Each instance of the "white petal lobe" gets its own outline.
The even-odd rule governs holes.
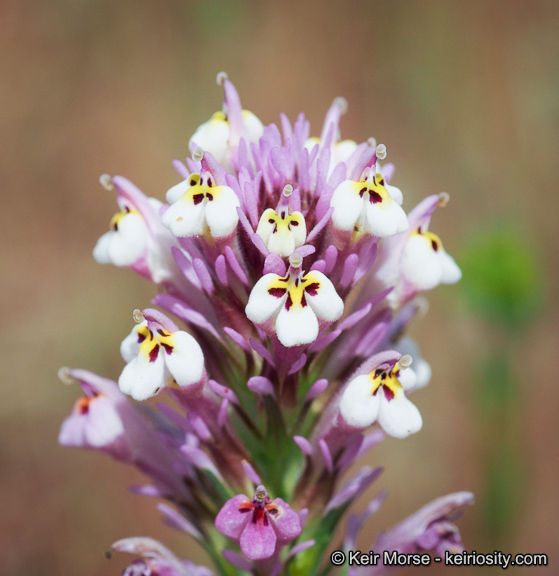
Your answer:
[[[378,417],[379,409],[379,402],[378,395],[372,395],[372,383],[370,379],[367,375],[361,375],[352,380],[348,385],[342,395],[340,402],[340,411],[341,415],[348,425],[360,428],[365,428],[373,424]]]

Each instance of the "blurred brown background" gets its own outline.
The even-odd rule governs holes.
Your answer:
[[[305,110],[316,136],[332,99],[342,94],[350,104],[342,123],[342,136],[360,141],[372,135],[387,145],[390,160],[398,167],[394,183],[403,189],[407,211],[426,194],[446,190],[452,195],[449,206],[435,215],[432,227],[460,264],[470,245],[505,220],[534,260],[541,306],[525,321],[504,327],[482,318],[459,287],[442,287],[429,296],[431,311],[412,328],[435,373],[431,385],[414,398],[426,422],[421,433],[404,441],[388,440],[373,457],[387,469],[374,488],[388,487],[391,497],[368,525],[367,550],[378,530],[385,529],[438,495],[464,489],[474,490],[478,499],[459,522],[466,546],[479,552],[552,552],[557,545],[559,453],[557,418],[559,413],[557,303],[559,91],[559,3],[548,1],[296,1],[210,0],[201,1],[5,0],[0,4],[0,92],[2,204],[1,216],[2,314],[0,433],[0,573],[13,576],[118,574],[131,558],[104,559],[104,551],[118,538],[141,534],[160,538],[181,557],[201,558],[187,539],[162,525],[154,501],[129,494],[127,486],[142,479],[103,455],[63,449],[57,445],[58,427],[80,393],[59,383],[56,374],[60,365],[85,368],[116,379],[123,365],[117,348],[131,326],[131,310],[147,306],[154,289],[129,272],[95,265],[90,252],[115,211],[114,196],[97,184],[100,173],[123,174],[149,195],[163,199],[167,188],[178,181],[170,160],[185,157],[189,136],[221,105],[222,91],[214,84],[217,71],[226,70],[240,92],[243,103],[266,123],[277,122],[282,110],[292,119]],[[510,369],[517,388],[509,411],[488,412],[479,407],[479,392],[490,388],[477,369],[495,345],[512,351]],[[501,472],[496,485],[496,495],[510,494],[504,530],[487,520],[488,460],[501,444],[511,449],[511,473]]]

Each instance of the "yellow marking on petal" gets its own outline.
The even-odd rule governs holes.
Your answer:
[[[392,200],[388,192],[384,186],[384,179],[381,174],[377,174],[369,181],[365,179],[352,183],[353,191],[362,198],[366,198],[367,201],[373,204],[379,204],[381,208],[386,209]]]
[[[133,208],[125,207],[123,210],[115,214],[112,218],[110,222],[110,229],[115,231],[118,230],[118,226],[122,219],[129,214],[135,214],[139,216],[139,212]]]
[[[400,369],[397,362],[391,371],[389,372],[377,369],[369,373],[368,376],[371,381],[372,386],[371,389],[371,395],[374,395],[381,385],[385,388],[385,394],[388,400],[398,397],[404,394],[403,388],[397,377],[399,375]]]
[[[288,311],[295,310],[300,310],[308,305],[305,296],[305,292],[312,296],[316,295],[320,289],[321,283],[318,277],[310,271],[309,273],[301,278],[286,277],[284,278],[278,277],[268,284],[267,290],[269,294],[278,298],[282,298],[287,294],[285,302],[285,306]]]
[[[210,121],[211,122],[226,122],[226,116],[224,112],[222,111],[217,111],[211,116]]]
[[[155,346],[158,346],[158,343],[152,331],[145,325],[139,325],[136,329],[138,336],[138,341],[140,344],[138,355],[142,357],[148,363],[150,359],[150,354]]]
[[[191,205],[197,205],[204,201],[213,201],[220,197],[224,186],[216,186],[212,176],[210,175],[206,175],[202,178],[200,174],[191,174],[188,179],[190,186],[190,188],[182,195],[181,200]]]
[[[283,278],[279,276],[270,282],[267,288],[268,293],[279,298],[284,296],[288,291],[290,283],[290,278]]]
[[[307,305],[306,300],[304,296],[304,288],[301,282],[296,282],[291,285],[288,291],[288,296],[286,301],[285,306],[288,311],[295,310],[303,309]]]
[[[443,245],[441,240],[439,236],[431,232],[427,231],[421,231],[421,228],[417,228],[419,229],[414,230],[410,236],[418,235],[426,239],[430,244],[433,251],[437,252],[442,249]]]

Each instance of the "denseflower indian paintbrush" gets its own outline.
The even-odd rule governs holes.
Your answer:
[[[340,139],[339,124],[347,102],[337,97],[328,111],[320,137],[312,139],[309,124],[302,113],[293,125],[283,114],[279,125],[264,126],[254,114],[242,109],[238,92],[223,72],[217,78],[224,91],[223,109],[196,130],[189,142],[190,157],[173,163],[180,179],[161,200],[148,197],[123,176],[101,176],[102,186],[115,193],[119,210],[93,251],[97,261],[131,269],[159,287],[153,306],[133,312],[134,325],[121,344],[123,368],[116,382],[82,370],[60,369],[63,381],[78,381],[85,395],[62,425],[59,440],[62,445],[96,449],[138,468],[150,482],[133,490],[162,500],[158,507],[166,522],[200,543],[214,561],[211,569],[182,559],[153,539],[135,537],[116,542],[112,548],[139,556],[124,572],[124,576],[267,575],[322,575],[338,569],[330,561],[333,534],[353,503],[380,475],[381,468],[348,469],[388,435],[401,440],[422,429],[422,416],[410,397],[428,383],[432,370],[403,332],[422,306],[418,296],[440,284],[459,281],[461,270],[429,227],[436,208],[447,204],[448,194],[433,194],[405,214],[402,191],[393,184],[394,166],[386,161],[386,147],[373,139],[360,143]],[[457,509],[473,500],[469,492],[461,492],[438,499],[368,544],[371,549],[408,553],[464,550],[453,520]],[[362,512],[348,516],[343,549],[356,549],[359,530],[385,498],[381,491]],[[392,566],[346,566],[341,574],[376,575],[392,571]],[[165,394],[172,402],[145,401]]]

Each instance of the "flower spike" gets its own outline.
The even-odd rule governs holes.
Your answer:
[[[407,397],[429,383],[431,369],[405,334],[410,322],[425,310],[423,291],[460,279],[460,269],[428,227],[434,210],[447,204],[448,193],[432,194],[405,215],[401,190],[391,185],[395,165],[385,163],[386,147],[373,138],[361,143],[342,139],[339,126],[348,106],[344,98],[336,98],[328,110],[318,138],[309,138],[312,126],[302,113],[293,124],[282,114],[280,123],[264,127],[255,115],[243,109],[237,90],[223,71],[216,78],[223,91],[223,108],[197,129],[188,143],[190,157],[173,163],[181,181],[166,192],[166,204],[147,197],[125,178],[102,175],[100,185],[116,194],[120,210],[95,248],[96,260],[127,267],[159,285],[160,291],[151,302],[175,318],[151,308],[134,311],[135,327],[120,345],[126,364],[117,383],[82,371],[61,369],[62,382],[78,381],[85,393],[61,427],[60,444],[102,451],[144,473],[152,484],[132,487],[134,493],[166,500],[157,506],[167,524],[194,537],[207,551],[217,573],[275,576],[289,573],[314,574],[324,570],[345,512],[383,471],[355,464],[388,435],[402,439],[422,428],[422,415]],[[470,493],[459,493],[432,503],[374,541],[375,552],[456,551],[462,545],[453,521],[456,507],[470,500]],[[115,542],[114,549],[139,555],[123,572],[124,576],[214,576],[210,570],[179,558],[156,541],[144,537]],[[385,498],[382,491],[361,515],[350,518],[343,551],[355,547],[359,529]],[[392,570],[392,566],[352,566],[340,569],[349,576],[379,576]],[[174,403],[143,402],[166,387],[163,396]],[[359,470],[344,486],[339,483],[350,469]],[[263,482],[282,498],[272,499]]]

